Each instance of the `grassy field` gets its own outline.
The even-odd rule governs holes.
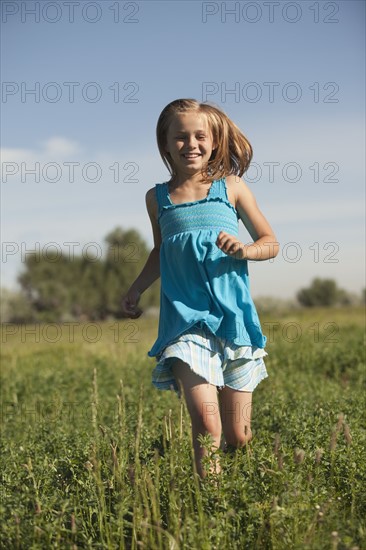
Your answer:
[[[306,310],[281,316],[261,316],[262,329],[268,338],[266,364],[269,377],[260,383],[253,394],[252,441],[248,447],[231,454],[220,454],[223,472],[218,488],[206,478],[201,482],[194,476],[189,415],[184,404],[173,392],[156,390],[150,382],[155,360],[146,355],[156,337],[156,319],[80,325],[2,326],[2,443],[1,546],[5,549],[91,548],[102,549],[333,549],[366,549],[365,447],[365,372],[363,308]]]

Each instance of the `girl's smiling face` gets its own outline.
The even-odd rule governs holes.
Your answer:
[[[213,143],[212,135],[205,116],[194,112],[187,112],[174,115],[169,126],[167,134],[165,151],[170,153],[171,160],[178,175],[192,175],[202,170],[207,164],[215,147]]]

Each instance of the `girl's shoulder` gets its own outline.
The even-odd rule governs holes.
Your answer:
[[[157,219],[158,215],[158,204],[156,194],[156,187],[155,185],[147,191],[145,197],[146,206],[149,214],[152,214],[155,219]]]
[[[228,196],[232,198],[231,202],[235,202],[235,206],[240,198],[245,199],[253,198],[254,196],[253,192],[247,184],[242,177],[235,175],[230,175],[225,177]]]
[[[242,178],[236,175],[228,175],[224,177],[226,178],[225,179],[227,187],[234,188],[235,188],[244,183]]]

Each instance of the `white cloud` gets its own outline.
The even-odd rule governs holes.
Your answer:
[[[1,148],[0,153],[1,163],[8,163],[12,162],[16,163],[25,162],[34,162],[35,157],[34,155],[34,151],[28,149],[14,148]]]
[[[83,153],[83,149],[78,142],[59,136],[55,136],[39,142],[40,146],[37,150],[37,148],[0,148],[1,161],[2,163],[13,162],[19,164],[23,162],[28,163],[56,161],[72,155]]]
[[[70,155],[80,153],[82,149],[78,143],[62,137],[54,137],[42,142],[41,142],[45,150],[45,154],[52,156],[56,158],[62,157],[65,155]]]

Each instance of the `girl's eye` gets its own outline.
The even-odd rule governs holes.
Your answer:
[[[175,139],[178,140],[184,140],[184,137],[180,136],[176,136]],[[206,136],[202,135],[197,137],[199,138],[197,139],[205,139]]]

